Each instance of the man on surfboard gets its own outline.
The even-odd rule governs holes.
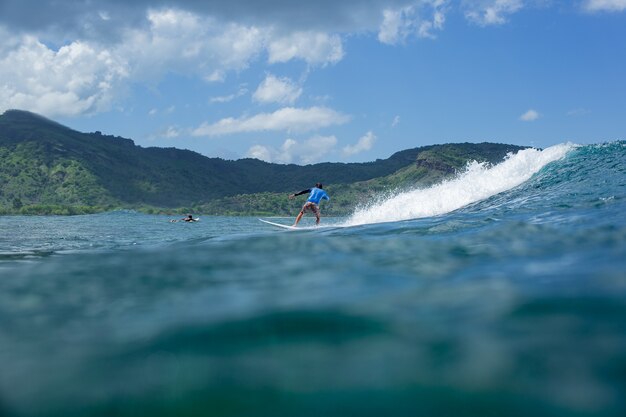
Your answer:
[[[295,227],[301,219],[306,211],[310,211],[314,213],[316,217],[316,225],[319,225],[320,221],[320,213],[319,204],[322,199],[331,200],[327,194],[323,189],[323,185],[319,182],[312,188],[308,189],[289,195],[289,199],[293,199],[297,196],[308,193],[310,193],[308,198],[297,217],[293,226]]]
[[[180,221],[191,222],[195,222],[199,220],[198,218],[192,218],[194,217],[190,214],[188,214],[187,217],[185,217],[179,220],[177,220],[173,219],[169,221],[173,223]]]

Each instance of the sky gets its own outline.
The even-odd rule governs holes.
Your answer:
[[[386,158],[403,149],[440,143],[485,141],[545,147],[564,142],[584,144],[626,139],[626,0],[179,0],[0,0],[0,113],[10,109],[31,110],[82,132],[99,132],[133,139],[139,146],[177,147],[224,159],[256,158],[275,163],[360,162]]]

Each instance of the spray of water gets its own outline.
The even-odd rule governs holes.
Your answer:
[[[509,154],[501,163],[491,167],[483,163],[471,162],[467,167],[465,171],[456,177],[426,189],[418,189],[397,194],[358,210],[346,221],[345,226],[398,221],[427,217],[448,213],[475,202],[483,200],[497,194],[516,187],[529,179],[542,168],[549,163],[563,158],[576,145],[570,144],[559,144],[543,150],[531,149],[522,150],[514,154]]]

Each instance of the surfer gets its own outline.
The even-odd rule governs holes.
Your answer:
[[[327,194],[323,189],[323,185],[318,181],[313,188],[308,189],[289,195],[289,199],[293,199],[297,196],[308,193],[310,193],[308,198],[297,217],[293,226],[295,227],[301,219],[305,213],[305,212],[310,211],[314,213],[316,217],[316,225],[319,225],[320,221],[320,211],[319,206],[321,199],[330,200],[329,196]]]
[[[179,221],[191,222],[195,222],[200,220],[197,218],[194,219],[192,215],[190,214],[185,217],[179,220],[172,219],[170,222],[175,223]]]

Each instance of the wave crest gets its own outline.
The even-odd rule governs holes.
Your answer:
[[[466,170],[454,178],[425,189],[417,189],[397,194],[363,208],[357,209],[344,225],[348,226],[408,220],[445,214],[465,206],[485,199],[518,186],[526,181],[548,164],[562,158],[578,145],[567,143],[553,146],[543,150],[531,148],[507,155],[504,161],[494,166],[474,161],[468,164]]]

